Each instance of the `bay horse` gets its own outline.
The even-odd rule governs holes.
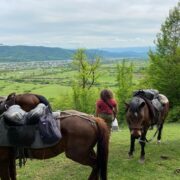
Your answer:
[[[135,139],[139,138],[139,142],[141,146],[140,163],[143,163],[145,159],[145,150],[144,150],[146,142],[148,142],[146,138],[146,136],[147,132],[150,127],[151,126],[156,124],[158,128],[156,134],[158,131],[158,134],[157,139],[159,143],[161,139],[161,135],[164,121],[167,116],[169,108],[169,103],[168,98],[161,94],[159,94],[159,98],[162,105],[162,108],[158,116],[158,121],[152,124],[154,116],[153,115],[152,108],[154,107],[150,107],[147,99],[142,97],[137,96],[133,97],[130,103],[126,103],[126,119],[130,132],[130,144],[129,157],[132,157],[135,147]]]
[[[57,144],[53,146],[48,148],[36,149],[28,149],[29,155],[30,153],[30,158],[39,159],[47,159],[58,155],[65,152],[66,157],[75,161],[83,165],[90,166],[92,169],[91,173],[88,178],[90,180],[98,180],[100,176],[101,180],[107,180],[107,168],[108,158],[109,136],[109,131],[107,126],[103,119],[95,117],[89,116],[88,117],[83,116],[78,116],[79,112],[67,110],[61,113],[61,118],[59,119],[60,123],[60,129],[62,134],[62,138]],[[3,180],[16,180],[16,167],[15,163],[16,157],[13,147],[0,147],[0,178]],[[22,109],[26,110],[31,108],[35,106],[33,103],[36,101],[27,101],[23,104],[19,99],[18,103],[22,103]],[[97,152],[95,152],[94,148],[97,143]],[[70,113],[72,115],[66,115]]]

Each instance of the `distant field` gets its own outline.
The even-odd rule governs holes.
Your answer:
[[[129,149],[129,132],[126,127],[122,128],[121,127],[121,131],[112,133],[109,146],[110,150],[108,168],[108,179],[111,180],[157,180],[161,179],[168,180],[180,180],[180,175],[176,170],[180,168],[180,124],[165,124],[164,130],[162,136],[162,142],[159,146],[156,142],[156,140],[146,145],[145,152],[146,150],[146,160],[144,164],[139,164],[138,160],[140,153],[140,145],[136,142],[136,151],[133,159],[129,159],[127,154]],[[28,160],[26,166],[18,169],[18,180],[60,180],[86,180],[91,171],[89,167],[85,167],[66,158],[64,154],[62,154],[54,158],[47,160]],[[148,139],[152,136],[155,130],[148,132]],[[164,155],[166,159],[161,158]]]
[[[72,92],[72,85],[74,80],[77,75],[77,71],[74,68],[71,62],[68,61],[67,63],[55,61],[53,62],[31,62],[27,63],[23,62],[19,63],[10,63],[0,64],[0,81],[0,96],[6,96],[12,92],[21,93],[33,93],[40,94],[46,97],[50,102],[54,110],[59,109],[63,110],[66,109],[73,109],[72,104],[73,99]],[[117,72],[116,68],[118,63],[122,62],[117,60],[114,61],[103,63],[101,65],[98,72],[99,76],[98,80],[95,85],[96,89],[96,93],[93,96],[95,100],[99,96],[99,91],[103,88],[111,88],[115,93],[117,86]],[[140,61],[135,60],[137,61],[133,61],[134,67],[134,84],[137,84],[142,77],[142,71],[147,65],[147,61]],[[94,102],[92,102],[92,106],[94,107]]]
[[[72,67],[71,63],[63,64],[58,64],[55,62],[51,64],[47,62],[34,64],[18,63],[13,65],[10,63],[2,66],[0,70],[0,85],[1,95],[7,95],[12,92],[16,92],[20,93],[27,92],[34,92],[41,93],[49,98],[57,97],[57,95],[65,95],[62,93],[69,91],[73,80],[76,75],[76,71]],[[98,81],[96,85],[98,87],[110,87],[112,88],[116,86],[116,68],[118,61],[114,61],[110,63],[102,64],[99,70],[99,77]],[[142,75],[141,72],[143,68],[147,66],[147,61],[134,61],[134,74],[135,82],[140,79]]]

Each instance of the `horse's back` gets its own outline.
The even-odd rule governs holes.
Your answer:
[[[81,112],[75,111],[67,111],[69,112],[73,112],[76,114],[73,114],[62,119],[61,120],[61,130],[63,138],[64,138],[68,139],[68,143],[70,143],[73,147],[73,143],[76,147],[78,141],[78,144],[83,146],[87,146],[88,149],[97,139],[97,126],[96,122],[94,118],[89,116],[84,116],[77,114]]]
[[[90,131],[96,131],[97,129],[96,122],[94,118],[85,114],[80,114],[82,113],[77,111],[73,114],[69,114],[69,117],[67,114],[67,117],[63,116],[63,119],[60,120],[61,124],[61,129],[65,130],[69,132],[74,132],[81,133],[86,132],[88,133]]]

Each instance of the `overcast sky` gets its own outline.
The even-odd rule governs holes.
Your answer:
[[[44,46],[68,48],[77,48],[81,47],[86,48],[128,47],[137,46],[152,46],[157,34],[160,30],[161,25],[168,16],[170,9],[177,5],[178,0],[0,0],[0,43],[10,45],[40,45]]]

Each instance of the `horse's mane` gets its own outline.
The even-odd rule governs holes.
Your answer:
[[[129,106],[129,110],[133,113],[140,111],[139,110],[140,105],[145,101],[141,98],[139,97],[133,97],[133,98],[130,103]]]

